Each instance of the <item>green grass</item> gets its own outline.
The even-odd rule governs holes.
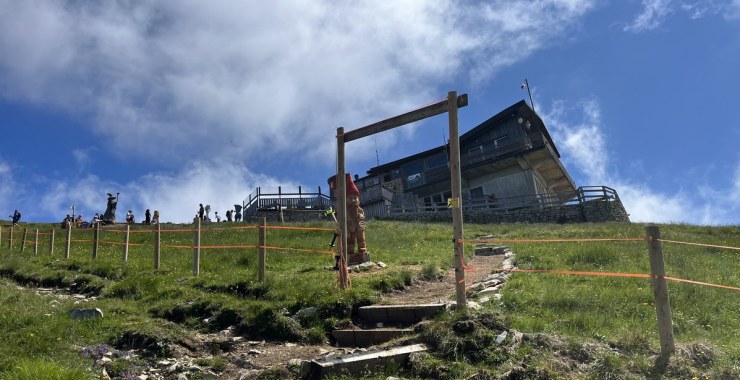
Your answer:
[[[385,261],[389,268],[353,277],[349,291],[338,290],[336,272],[326,269],[334,264],[333,255],[273,248],[267,252],[266,282],[258,282],[256,248],[202,249],[200,260],[200,277],[193,276],[193,249],[162,247],[159,271],[154,269],[152,228],[133,226],[127,263],[122,263],[122,247],[109,242],[123,242],[121,230],[103,229],[97,258],[92,260],[91,242],[72,243],[71,258],[63,259],[65,230],[56,229],[54,256],[49,256],[48,235],[40,236],[39,255],[34,255],[31,241],[20,254],[20,243],[8,250],[8,228],[3,225],[0,258],[0,326],[5,344],[0,345],[0,379],[49,378],[78,378],[92,366],[91,359],[81,354],[83,348],[98,344],[128,344],[160,354],[150,341],[175,341],[188,329],[215,331],[231,326],[247,338],[311,342],[323,340],[336,322],[350,318],[357,307],[378,301],[381,292],[404,288],[417,278],[434,279],[439,268],[448,269],[453,265],[451,225],[369,221],[367,239],[372,261]],[[633,363],[623,363],[624,357],[602,357],[590,376],[597,378],[617,367],[647,368],[645,356],[659,350],[654,300],[649,279],[530,273],[514,273],[506,285],[501,305],[489,306],[502,315],[505,325],[520,331],[561,335],[578,342],[603,342],[635,355]],[[683,283],[668,282],[676,340],[679,345],[708,344],[720,353],[714,365],[725,369],[740,361],[740,299],[738,291]],[[507,243],[515,253],[519,268],[634,273],[651,273],[645,241],[620,241],[616,242]],[[663,243],[667,276],[740,288],[740,263],[737,250]],[[643,238],[644,226],[636,224],[589,223],[566,225],[545,224],[465,225],[465,239],[489,234],[504,239]],[[664,224],[661,229],[663,239],[740,247],[740,227],[710,227]],[[332,231],[268,229],[268,246],[327,251]],[[83,306],[102,308],[106,317],[98,321],[75,321],[66,317],[75,300],[35,294],[34,286],[71,289],[99,297]],[[209,224],[201,234],[201,245],[241,246],[258,244],[257,229],[215,229]],[[182,229],[186,231],[162,233],[161,245],[190,246],[193,241],[192,226],[162,225],[162,229]],[[318,314],[299,323],[288,317],[304,307],[318,307]],[[476,365],[494,367],[506,359],[508,354],[494,352]],[[451,378],[470,370],[467,364],[446,363]],[[93,239],[91,230],[74,230],[73,240]],[[325,222],[296,224],[301,227],[333,227]],[[557,366],[542,358],[541,365],[549,374]],[[29,230],[49,231],[49,225],[27,225]],[[473,244],[465,244],[466,256],[471,256]],[[428,370],[423,363],[417,365],[421,374]],[[212,366],[220,368],[224,364],[214,359]],[[14,239],[23,236],[16,229]]]

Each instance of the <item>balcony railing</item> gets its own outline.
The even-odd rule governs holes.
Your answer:
[[[580,204],[595,201],[610,201],[619,200],[616,190],[605,186],[587,186],[579,188],[572,192],[555,193],[501,198],[481,197],[462,197],[462,210],[489,210],[493,211],[523,209],[538,209],[569,204]],[[408,203],[389,204],[387,208],[389,214],[413,212],[435,212],[449,209],[447,204],[418,202]]]

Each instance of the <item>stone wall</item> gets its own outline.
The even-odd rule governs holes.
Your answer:
[[[619,222],[629,222],[629,216],[619,200],[611,201],[591,201],[576,205],[568,205],[536,209],[504,210],[500,211],[474,210],[464,211],[463,218],[465,223],[486,224],[525,223],[573,223],[614,221]],[[379,219],[388,220],[432,222],[452,222],[451,210],[437,212],[425,212],[393,214]]]

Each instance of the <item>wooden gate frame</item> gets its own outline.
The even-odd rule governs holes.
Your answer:
[[[463,229],[461,191],[461,177],[458,118],[458,109],[468,105],[468,99],[467,94],[457,95],[457,91],[449,91],[446,100],[442,100],[416,110],[374,123],[345,133],[343,127],[337,128],[336,136],[337,142],[337,190],[335,194],[337,198],[337,220],[341,231],[340,238],[340,254],[346,264],[347,260],[347,224],[346,207],[345,154],[345,143],[369,136],[446,112],[449,116],[451,188],[452,198],[448,200],[448,204],[452,210],[453,222],[453,238],[455,261],[455,273],[457,304],[460,309],[466,307],[465,292],[464,255],[463,245],[459,242],[463,239]],[[345,271],[340,269],[339,280],[341,288],[347,288],[348,279]]]

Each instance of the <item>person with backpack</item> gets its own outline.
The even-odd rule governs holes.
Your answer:
[[[12,220],[13,226],[17,226],[21,218],[21,213],[16,209],[11,217],[12,217]]]

